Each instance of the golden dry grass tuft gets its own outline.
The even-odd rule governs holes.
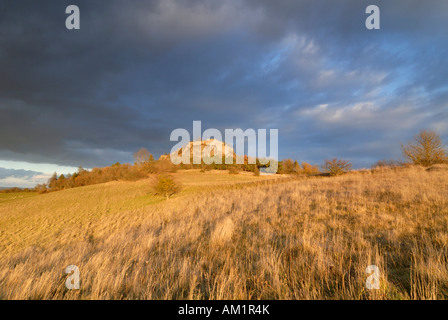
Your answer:
[[[234,224],[231,218],[228,217],[218,222],[216,225],[212,234],[211,235],[210,242],[213,244],[220,245],[226,243],[230,241],[233,235],[234,231]]]
[[[448,298],[448,171],[431,172],[411,167],[406,169],[386,169],[353,173],[331,178],[266,178],[249,175],[237,175],[191,172],[175,173],[184,184],[183,191],[168,201],[161,197],[149,195],[148,181],[108,183],[0,202],[0,299],[444,299]],[[66,279],[65,268],[72,264],[80,267],[80,290],[67,290],[64,284]],[[380,268],[380,290],[367,290],[365,270],[369,264]]]

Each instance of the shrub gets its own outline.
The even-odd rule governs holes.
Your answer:
[[[303,172],[304,174],[309,175],[318,174],[320,172],[318,167],[316,166],[314,166],[305,162],[302,162]]]
[[[171,196],[181,191],[181,185],[170,176],[169,175],[161,174],[162,175],[158,175],[153,183],[153,187],[155,194],[161,195],[166,197],[168,201],[170,196]]]
[[[203,163],[201,164],[201,168],[200,172],[205,173],[203,172],[209,171],[213,169],[213,166],[208,164]]]
[[[435,164],[425,170],[428,171],[432,172],[435,171],[448,171],[448,164]]]
[[[39,184],[35,187],[35,191],[40,194],[42,194],[48,192],[47,185],[45,184]]]
[[[155,173],[161,173],[176,172],[177,170],[176,166],[171,163],[170,159],[161,159],[151,164],[151,168],[150,172]]]
[[[348,161],[335,158],[330,160],[325,160],[323,167],[324,171],[328,173],[330,174],[328,175],[335,176],[340,175],[348,172],[351,170],[352,164]]]
[[[383,167],[390,168],[394,168],[402,166],[402,163],[398,161],[394,160],[389,160],[383,159],[385,160],[380,160],[373,164],[371,168],[373,169],[380,168],[385,168]]]
[[[17,187],[11,187],[13,188],[4,189],[0,190],[0,193],[10,193],[27,192],[35,192],[35,190],[33,189],[26,188],[22,189]]]
[[[258,167],[258,166],[255,165],[254,170],[254,176],[260,176],[260,171]]]
[[[281,173],[286,174],[290,174],[294,172],[294,168],[293,161],[290,159],[286,159],[282,161],[282,166]]]
[[[296,159],[294,162],[293,169],[295,174],[299,174],[302,173],[302,169],[301,169],[299,164],[298,163]]]
[[[231,166],[228,171],[229,171],[229,174],[238,174],[239,172],[238,168],[234,166]]]

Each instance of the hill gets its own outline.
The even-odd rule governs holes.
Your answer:
[[[169,155],[162,155],[158,160],[167,160],[171,158],[177,156],[182,157],[182,150],[184,149],[186,153],[190,153],[190,163],[201,163],[204,155],[212,157],[216,156],[220,158],[229,158],[236,159],[236,154],[233,148],[223,142],[216,139],[207,139],[209,140],[192,141],[175,151]]]

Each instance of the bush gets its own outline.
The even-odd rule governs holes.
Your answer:
[[[255,165],[254,170],[254,176],[260,176],[260,171],[258,167],[258,166]]]
[[[0,190],[0,193],[10,193],[27,192],[36,192],[36,190],[34,189],[25,188],[11,187],[13,188],[4,189]]]
[[[372,169],[381,168],[394,168],[401,167],[403,164],[401,162],[394,160],[389,160],[383,159],[385,160],[380,160],[375,163],[371,166]]]
[[[46,184],[39,184],[35,187],[35,191],[40,194],[42,194],[48,192],[48,190]]]
[[[231,166],[228,171],[229,171],[229,174],[238,174],[239,172],[238,168],[234,166]]]
[[[163,159],[156,161],[153,163],[151,163],[151,168],[148,172],[161,174],[170,172],[172,173],[177,171],[177,167],[174,165],[172,163],[169,159]]]
[[[211,165],[207,165],[209,164],[202,163],[201,166],[200,172],[202,173],[206,173],[204,172],[209,171],[213,169],[213,166]]]
[[[435,164],[425,170],[431,172],[438,171],[448,171],[448,164]]]
[[[294,165],[292,160],[290,159],[286,159],[282,161],[282,164],[281,173],[286,174],[290,174],[294,172]]]
[[[295,160],[293,166],[293,170],[295,174],[300,174],[302,173],[302,169],[301,169],[299,164],[298,164],[297,160]]]
[[[304,174],[308,175],[312,175],[320,173],[319,168],[316,166],[314,166],[305,162],[302,162],[303,172]]]
[[[181,185],[170,176],[169,175],[161,174],[162,175],[158,175],[153,183],[153,188],[156,194],[164,196],[165,196],[168,201],[169,197],[181,191]]]
[[[325,160],[325,162],[323,166],[324,171],[328,173],[330,174],[328,175],[335,176],[340,175],[349,172],[351,169],[352,165],[349,161],[345,160],[342,160],[336,158],[329,160]]]

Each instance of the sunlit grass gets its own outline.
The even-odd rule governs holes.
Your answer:
[[[10,201],[18,200],[35,196],[38,194],[34,192],[18,192],[16,193],[0,193],[0,204],[5,202]]]
[[[447,299],[448,293],[448,171],[428,172],[418,167],[409,169],[368,171],[331,178],[316,178],[256,177],[251,175],[190,171],[181,171],[173,175],[184,184],[183,191],[167,201],[162,197],[151,194],[150,179],[133,182],[115,182],[72,189],[0,203],[0,299],[327,299]],[[68,291],[65,287],[65,266],[76,264],[81,270],[81,291]],[[365,268],[373,263],[381,269],[380,290],[367,291]]]

